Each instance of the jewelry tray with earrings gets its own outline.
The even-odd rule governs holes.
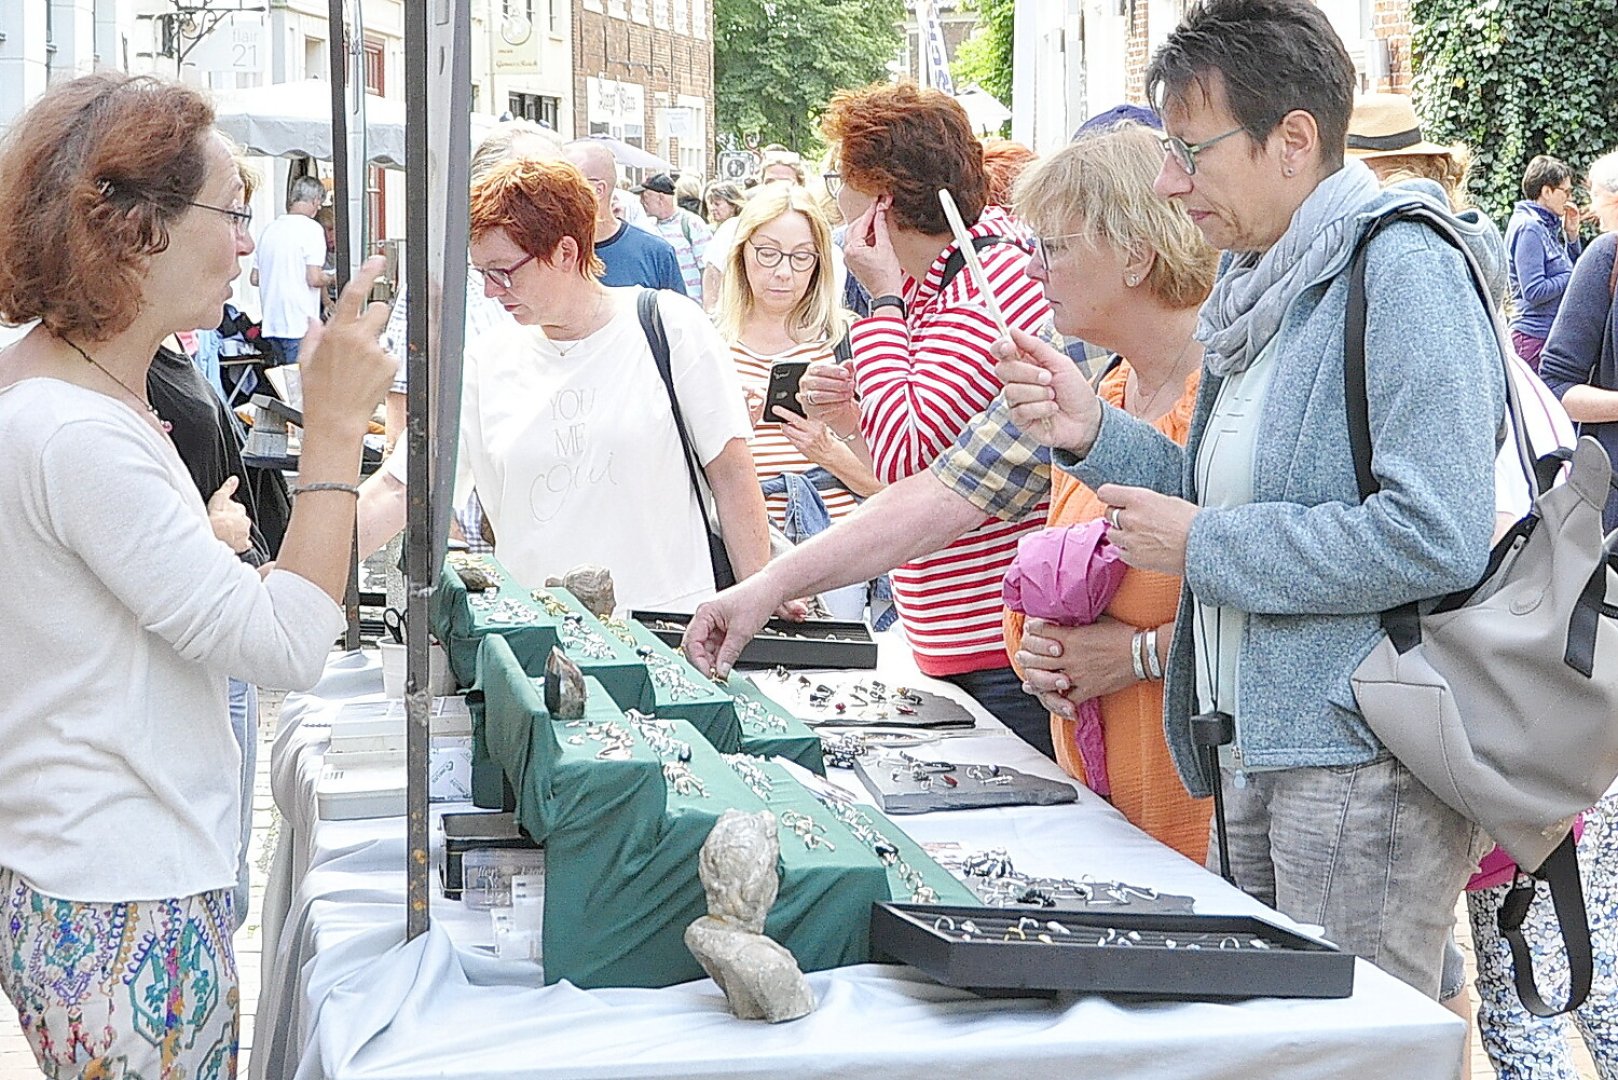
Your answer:
[[[738,662],[743,665],[773,667],[835,669],[874,669],[877,665],[877,646],[868,627],[862,622],[811,619],[801,622],[772,618],[743,649]],[[691,618],[689,614],[636,610],[630,616],[645,625],[665,643],[677,647]]]
[[[1143,999],[1215,1001],[1255,997],[1342,998],[1352,995],[1354,956],[1331,945],[1257,917],[1243,916],[1059,912],[878,902],[871,909],[872,952],[911,965],[943,984],[993,996],[1095,993]]]

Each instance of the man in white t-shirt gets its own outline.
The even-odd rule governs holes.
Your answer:
[[[296,364],[299,347],[311,320],[319,320],[321,291],[333,283],[334,273],[325,269],[327,249],[325,230],[314,218],[325,201],[325,188],[317,177],[305,176],[293,181],[286,213],[266,227],[258,239],[251,280],[260,290],[262,317],[262,337],[270,343],[280,364]]]

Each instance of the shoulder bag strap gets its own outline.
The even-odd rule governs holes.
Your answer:
[[[958,247],[946,260],[941,276],[938,292],[942,293],[959,273],[965,268],[965,254]],[[1003,236],[990,234],[972,239],[972,246],[979,254],[987,248],[1007,241]]]
[[[1590,937],[1573,833],[1570,829],[1559,845],[1532,876],[1520,874],[1505,898],[1497,915],[1497,924],[1502,937],[1508,942],[1513,960],[1515,985],[1524,1007],[1536,1017],[1549,1017],[1576,1009],[1585,1001],[1591,987],[1593,966]],[[1546,1006],[1533,976],[1533,956],[1521,928],[1536,894],[1533,882],[1535,878],[1547,881],[1562,936],[1569,966],[1569,986],[1567,1002],[1561,1009]]]
[[[666,391],[681,444],[688,473],[707,532],[712,535],[714,531],[708,512],[694,448],[685,423],[672,376],[671,350],[658,307],[658,290],[643,289],[637,298],[637,311],[641,325]]]

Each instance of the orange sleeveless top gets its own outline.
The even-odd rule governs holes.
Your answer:
[[[1202,865],[1206,852],[1211,805],[1208,800],[1193,799],[1186,791],[1172,761],[1164,735],[1162,682],[1147,680],[1099,698],[1112,802],[1136,827]],[[1180,577],[1130,568],[1106,614],[1143,630],[1175,620],[1181,584]],[[1106,508],[1092,490],[1067,473],[1053,467],[1049,525],[1075,524],[1101,518]],[[1173,409],[1152,425],[1182,446],[1186,443],[1201,370],[1191,375]],[[1075,740],[1075,722],[1052,715],[1051,726],[1058,762],[1067,773],[1088,785]],[[1121,408],[1131,367],[1124,360],[1102,382],[1097,390],[1103,399]],[[1022,641],[1023,615],[1006,610],[1004,623],[1008,652],[1014,656]]]

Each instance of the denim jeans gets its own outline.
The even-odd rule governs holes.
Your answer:
[[[253,808],[257,750],[258,696],[256,686],[231,678],[229,684],[230,723],[241,752],[241,771],[240,842],[237,883],[233,891],[233,929],[239,929],[244,923],[248,912],[250,879],[249,850],[253,820]]]
[[[816,466],[803,473],[782,473],[760,482],[764,497],[785,493],[786,501],[782,531],[790,542],[796,546],[830,527],[831,518],[819,491],[842,486],[841,481],[823,467]],[[869,599],[877,601],[892,600],[891,581],[886,574],[870,583]],[[897,611],[890,606],[874,623],[873,631],[886,630],[897,618]]]
[[[1055,758],[1049,713],[1035,697],[1023,691],[1021,679],[1010,666],[945,676],[944,680],[955,685],[967,693],[1023,740],[1049,758]]]
[[[301,343],[301,338],[285,338],[264,336],[262,340],[270,345],[276,366],[297,364]]]
[[[1439,994],[1446,943],[1453,927],[1457,901],[1486,844],[1481,830],[1443,803],[1397,759],[1387,755],[1361,765],[1300,768],[1245,773],[1239,786],[1231,769],[1222,772],[1232,871],[1239,888],[1299,922],[1323,926],[1328,939],[1436,999]],[[1217,871],[1216,820],[1212,826],[1207,866]]]

